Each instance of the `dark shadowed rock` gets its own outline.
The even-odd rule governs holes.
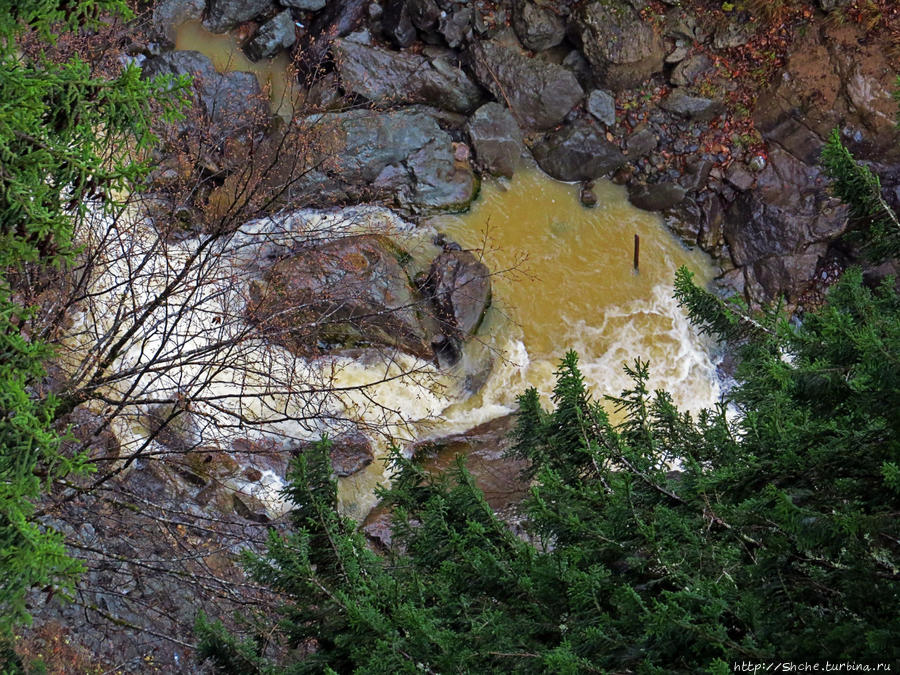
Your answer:
[[[383,32],[397,47],[408,47],[416,40],[416,28],[412,20],[409,9],[409,3],[405,0],[387,0],[382,17],[381,23]]]
[[[685,198],[687,191],[679,184],[667,182],[653,184],[633,183],[628,188],[629,200],[635,207],[648,211],[664,211],[672,208],[680,203]]]
[[[583,52],[591,64],[598,83],[615,91],[636,87],[653,74],[662,70],[665,54],[663,42],[650,26],[642,21],[636,11],[626,3],[615,0],[599,0],[584,5],[573,15],[571,29],[574,37],[581,43]]]
[[[635,132],[629,137],[626,142],[627,153],[631,161],[648,154],[658,146],[658,139],[655,133],[651,129],[645,128]]]
[[[204,27],[214,33],[223,33],[243,22],[248,21],[268,11],[273,5],[272,0],[209,0],[207,15],[203,22]]]
[[[756,187],[750,191],[741,193],[725,214],[724,236],[736,265],[744,268],[749,280],[748,289],[755,301],[766,301],[784,293],[792,300],[815,272],[819,256],[824,254],[828,243],[844,232],[847,221],[846,209],[828,194],[819,168],[807,165],[774,146],[770,153],[768,166],[758,174]]]
[[[448,110],[465,113],[474,110],[482,99],[481,89],[459,68],[440,57],[430,59],[416,54],[404,52],[398,53],[345,40],[336,40],[333,47],[337,68],[343,85],[346,90],[379,104],[431,103]]]
[[[515,0],[513,7],[513,25],[517,35],[525,47],[534,51],[542,51],[560,44],[565,36],[565,25],[563,19],[555,12],[551,3],[528,0]]]
[[[479,163],[487,172],[511,177],[518,168],[531,161],[523,141],[522,133],[508,109],[497,103],[491,102],[479,107],[466,123],[466,130]]]
[[[690,95],[681,88],[675,88],[660,105],[664,110],[683,117],[700,121],[710,121],[724,111],[724,107],[721,102],[701,97]]]
[[[626,159],[617,147],[608,142],[600,132],[584,120],[578,120],[573,123],[549,134],[533,147],[533,154],[541,168],[551,176],[559,180],[568,181],[584,181],[602,177],[613,171],[625,163]]]
[[[471,28],[474,18],[474,13],[471,8],[463,6],[458,8],[451,12],[444,12],[438,23],[438,32],[442,35],[449,46],[454,49],[458,47],[470,36]]]
[[[395,347],[424,359],[429,359],[433,356],[423,327],[416,316],[415,308],[418,298],[398,260],[401,252],[386,238],[372,234],[342,238],[304,251],[279,261],[267,270],[263,281],[251,284],[248,313],[266,338],[297,353],[308,354],[319,346],[346,348],[371,345]]]
[[[254,60],[273,57],[280,51],[290,48],[296,42],[296,38],[294,22],[290,10],[284,10],[262,25],[245,49],[249,57]]]
[[[478,42],[468,51],[477,80],[500,101],[506,102],[520,124],[527,128],[546,129],[559,123],[582,98],[584,92],[572,72],[562,66],[529,58],[516,49],[493,42]]]

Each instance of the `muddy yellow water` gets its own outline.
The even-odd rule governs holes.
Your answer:
[[[273,113],[290,120],[301,93],[293,74],[289,55],[283,51],[271,59],[264,59],[257,62],[250,61],[240,48],[237,37],[231,33],[216,35],[205,30],[199,21],[190,21],[176,28],[176,50],[195,50],[208,57],[218,72],[236,71],[251,72],[256,76],[263,91],[268,93]]]
[[[480,197],[467,214],[431,218],[427,224],[480,254],[495,274],[493,303],[475,339],[467,345],[463,361],[440,381],[445,398],[399,383],[387,386],[378,399],[391,408],[417,412],[408,434],[419,439],[458,433],[515,410],[517,396],[533,385],[548,407],[559,361],[569,348],[580,354],[580,366],[595,397],[618,394],[630,384],[621,367],[639,357],[651,363],[650,387],[669,390],[678,405],[693,411],[714,405],[720,393],[709,342],[697,334],[672,296],[675,271],[682,264],[693,270],[699,283],[708,282],[714,271],[703,253],[686,250],[656,216],[629,205],[624,189],[605,182],[597,184],[598,206],[589,210],[580,205],[575,186],[559,183],[539,173],[522,173],[509,183],[485,182]],[[385,480],[383,465],[376,461],[368,469],[340,482],[340,498],[346,512],[362,518],[373,502],[371,495],[376,484]],[[633,235],[640,236],[640,272],[633,272]],[[473,396],[466,393],[463,385],[471,376],[485,383]],[[478,373],[486,362],[493,363],[488,375]],[[427,261],[434,251],[423,251],[422,259]],[[614,421],[620,419],[608,405]]]
[[[467,248],[481,250],[489,267],[500,272],[494,279],[494,303],[483,331],[490,346],[497,351],[498,376],[492,379],[483,395],[463,407],[500,402],[509,406],[511,396],[529,384],[548,396],[554,383],[553,372],[567,349],[577,350],[585,376],[597,395],[618,394],[627,382],[621,366],[637,357],[651,361],[652,385],[670,389],[679,403],[692,409],[711,404],[719,394],[708,346],[691,327],[672,297],[674,273],[683,264],[693,270],[702,284],[713,276],[708,258],[698,251],[688,251],[663,225],[658,216],[631,207],[622,188],[603,181],[595,186],[599,204],[590,210],[579,203],[576,186],[556,182],[537,172],[520,174],[509,184],[486,183],[478,200],[468,214],[433,219],[431,223]],[[640,238],[640,271],[633,270],[634,235]]]

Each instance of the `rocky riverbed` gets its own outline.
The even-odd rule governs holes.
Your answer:
[[[783,295],[797,312],[816,304],[825,288],[858,253],[841,238],[848,226],[846,210],[831,197],[817,160],[825,138],[837,127],[849,148],[880,175],[888,203],[900,206],[900,136],[895,125],[899,10],[884,2],[877,18],[863,13],[859,3],[822,0],[751,14],[738,3],[575,0],[160,0],[137,24],[126,53],[150,75],[192,75],[194,111],[164,135],[149,186],[148,216],[176,243],[220,221],[230,206],[246,203],[239,188],[259,172],[259,193],[278,197],[253,203],[257,213],[272,216],[267,244],[256,247],[242,282],[248,290],[242,319],[277,336],[272,344],[298,357],[336,351],[364,359],[372,347],[399,349],[439,372],[459,362],[491,303],[491,272],[479,258],[449,239],[437,239],[412,252],[370,227],[337,240],[298,245],[291,238],[311,216],[299,207],[345,207],[365,203],[393,209],[381,218],[396,231],[430,216],[462,211],[477,197],[482,180],[540,169],[557,180],[579,182],[581,202],[593,206],[603,179],[625,186],[633,206],[662,214],[673,233],[716,260],[719,287],[758,304]],[[199,444],[194,429],[162,432],[158,442],[179,461],[150,460],[109,487],[101,507],[81,498],[67,502],[52,522],[77,546],[89,569],[87,606],[60,609],[42,594],[33,598],[41,626],[60,624],[100,663],[131,672],[190,672],[190,627],[195,609],[264,605],[265,591],[245,584],[233,561],[239,547],[258,544],[278,516],[255,487],[284,472],[286,455],[303,450],[303,443],[267,443],[251,434],[229,436],[226,448]],[[491,498],[502,507],[523,489],[496,453],[509,420],[433,442],[436,448],[464,448],[494,476]],[[182,25],[231,36],[252,60],[280,59],[291,68],[251,75],[214,62],[197,51],[176,49]],[[344,428],[337,434],[333,459],[336,476],[354,476],[373,462],[372,439]],[[75,428],[119,452],[117,439],[93,413],[79,409]],[[374,517],[366,529],[378,543],[390,534]],[[154,410],[140,424],[152,430],[166,410]],[[873,279],[895,271],[888,265],[867,271]]]

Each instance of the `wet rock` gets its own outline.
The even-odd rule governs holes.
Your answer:
[[[680,184],[689,192],[693,192],[701,190],[706,186],[707,180],[714,165],[712,161],[704,159],[694,159],[696,160],[686,162],[685,167],[686,171],[679,180]]]
[[[699,54],[686,59],[678,64],[673,70],[669,80],[673,84],[679,86],[687,86],[693,84],[699,76],[711,70],[713,66],[711,59],[706,54]]]
[[[466,130],[479,163],[487,171],[494,174],[511,177],[517,169],[531,160],[523,141],[522,133],[511,113],[500,104],[491,102],[479,107],[466,123]]]
[[[460,341],[476,331],[491,301],[491,289],[490,272],[485,264],[475,258],[471,252],[463,250],[445,250],[434,259],[429,268],[427,284],[434,315],[440,326],[440,330],[443,335],[455,338]]]
[[[591,92],[587,100],[586,108],[589,113],[608,127],[614,127],[616,122],[616,109],[614,96],[609,92],[598,89]]]
[[[675,88],[660,105],[664,110],[683,117],[700,121],[709,121],[713,119],[724,111],[723,103],[702,97],[690,95],[681,88]]]
[[[587,207],[592,207],[596,205],[598,200],[597,196],[593,189],[594,185],[593,181],[588,181],[581,186],[579,193],[579,198],[582,204]]]
[[[635,87],[655,73],[662,70],[665,53],[663,42],[648,24],[644,23],[633,8],[616,0],[600,0],[583,5],[573,16],[571,30],[582,46],[583,52],[591,64],[598,82],[610,89],[617,91]]]
[[[322,165],[336,184],[333,189],[352,199],[375,199],[390,200],[398,206],[419,212],[464,209],[476,195],[478,183],[469,165],[455,161],[451,137],[439,125],[428,109],[412,107],[400,111],[379,113],[363,110],[325,114],[317,118],[319,126],[331,140],[329,147],[323,149]]]
[[[223,33],[239,24],[252,19],[269,11],[273,5],[272,0],[209,0],[208,14],[203,21],[203,26],[212,33]]]
[[[175,29],[182,23],[202,19],[206,6],[205,0],[163,0],[154,7],[151,21],[153,30],[169,40],[175,40]]]
[[[726,170],[725,179],[739,191],[747,191],[754,185],[755,178],[746,167],[739,163],[735,162]]]
[[[266,271],[263,282],[254,282],[250,289],[249,317],[259,326],[263,336],[299,354],[309,354],[319,347],[348,348],[369,345],[395,347],[424,359],[432,358],[427,335],[415,312],[415,307],[419,300],[398,260],[401,253],[387,238],[373,235],[361,235],[338,239],[280,260]]]
[[[262,25],[245,49],[248,56],[254,61],[275,56],[279,52],[290,48],[296,42],[295,25],[290,10],[284,10]]]
[[[549,134],[534,146],[533,153],[540,167],[551,176],[559,180],[568,181],[580,181],[591,180],[602,177],[622,166],[627,161],[618,148],[606,140],[605,136],[584,120],[577,121]]]
[[[628,191],[629,201],[638,208],[648,211],[664,211],[670,209],[680,203],[686,197],[686,189],[675,183],[663,182],[654,184],[634,183],[630,184]]]
[[[829,195],[821,178],[821,168],[809,167],[788,153],[772,147],[769,166],[757,175],[757,184],[754,190],[740,193],[726,213],[723,235],[736,265],[744,267],[749,277],[749,291],[756,301],[768,300],[785,293],[790,299],[796,297],[804,284],[811,279],[816,267],[813,255],[824,251],[828,243],[844,233],[847,221],[846,209]]]
[[[335,39],[347,36],[356,31],[364,22],[368,13],[368,6],[365,0],[344,0],[327,3],[323,11],[319,12],[302,35],[293,53],[300,55],[298,64],[301,74],[317,78],[329,70],[327,66],[331,45]],[[415,29],[409,24],[414,38]]]
[[[474,14],[471,8],[467,7],[461,7],[450,13],[444,12],[438,23],[438,31],[444,38],[448,46],[454,49],[458,47],[468,38],[473,20]]]
[[[326,7],[327,0],[278,0],[282,6],[291,7],[304,11],[316,12]]]
[[[149,79],[158,75],[189,75],[193,78],[194,100],[206,114],[203,122],[185,121],[180,123],[183,129],[189,129],[196,135],[209,137],[208,145],[220,144],[222,139],[235,138],[262,128],[269,121],[269,106],[255,76],[251,73],[239,72],[218,73],[208,58],[198,51],[170,51],[148,60],[143,65],[142,77]],[[245,158],[239,155],[226,157],[220,154],[215,161],[228,165]]]
[[[440,57],[431,59],[408,52],[397,53],[376,47],[371,47],[347,40],[336,40],[333,48],[337,69],[344,89],[378,104],[395,104],[433,103],[448,110],[465,113],[474,110],[482,99],[481,89],[459,68]]]
[[[626,142],[627,153],[630,160],[647,155],[657,147],[658,141],[656,134],[647,127],[636,132],[629,137]]]
[[[517,35],[525,47],[534,51],[542,51],[560,44],[565,36],[565,25],[562,18],[554,11],[550,3],[527,0],[516,0],[513,6],[513,25]]]
[[[567,69],[558,65],[529,58],[516,49],[493,42],[478,42],[468,52],[477,80],[499,100],[507,103],[515,117],[523,127],[534,129],[545,129],[560,123],[574,106],[580,102],[584,93],[575,76]]]
[[[525,462],[511,459],[505,455],[511,444],[510,434],[515,427],[517,415],[508,415],[481,424],[464,433],[415,443],[409,448],[420,461],[426,471],[436,473],[445,471],[452,466],[457,456],[462,455],[466,457],[466,466],[491,507],[498,510],[519,502],[527,494],[528,482],[521,479],[521,473],[526,466]]]
[[[590,64],[578,50],[573,49],[562,60],[561,65],[572,72],[585,91],[593,87],[593,75]]]

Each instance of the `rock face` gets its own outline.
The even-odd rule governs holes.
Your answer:
[[[540,167],[551,176],[559,180],[568,181],[579,181],[592,180],[604,176],[626,163],[626,159],[623,154],[592,126],[584,120],[580,120],[549,134],[533,147],[533,154]]]
[[[416,315],[415,308],[419,300],[398,260],[401,252],[384,237],[373,235],[361,235],[337,239],[279,261],[266,271],[264,281],[251,284],[251,302],[247,311],[251,319],[258,324],[266,337],[297,353],[308,354],[318,346],[345,348],[370,345],[395,347],[424,359],[431,359],[433,355],[424,329]]]
[[[517,169],[529,161],[526,157],[531,158],[523,141],[522,133],[510,112],[500,104],[491,102],[483,105],[469,118],[465,127],[479,163],[484,170],[494,174],[511,177]]]
[[[548,49],[561,43],[565,36],[565,25],[563,19],[554,11],[553,3],[545,2],[535,2],[531,0],[517,0],[513,6],[513,25],[516,33],[524,46],[532,51],[540,51]]]
[[[583,97],[584,93],[573,73],[560,65],[530,59],[515,48],[502,45],[496,42],[478,42],[468,52],[477,80],[500,101],[505,101],[522,126],[531,129],[546,129],[557,125]]]
[[[273,57],[280,51],[290,48],[296,42],[296,38],[294,22],[290,10],[284,10],[262,25],[245,49],[249,57],[254,60]]]
[[[827,194],[819,168],[809,167],[788,153],[776,147],[771,151],[769,165],[758,176],[754,191],[742,193],[726,212],[724,234],[735,264],[743,268],[748,292],[753,300],[764,301],[785,293],[789,300],[795,299],[807,281],[812,279],[820,259],[826,252],[828,242],[840,235],[846,228],[846,209]]]
[[[476,195],[478,183],[468,163],[455,159],[450,135],[441,129],[427,109],[409,108],[395,112],[376,113],[364,110],[325,114],[317,117],[319,124],[330,138],[329,147],[324,150],[323,169],[328,174],[329,184],[353,199],[365,198],[391,200],[395,205],[419,212],[464,209]]]
[[[600,0],[583,5],[574,15],[570,30],[574,37],[581,43],[584,54],[591,64],[595,76],[601,85],[615,91],[635,87],[655,73],[662,71],[665,54],[663,41],[650,26],[642,22],[638,14],[630,5],[618,0]]]
[[[468,113],[475,109],[482,99],[481,89],[460,69],[442,57],[428,58],[411,53],[398,53],[345,40],[336,40],[333,47],[335,59],[340,78],[345,90],[361,96],[377,104],[395,104],[432,103],[450,111]]]
[[[214,33],[224,33],[238,24],[252,19],[268,11],[273,5],[272,0],[209,0],[208,13],[203,25],[210,31]]]

